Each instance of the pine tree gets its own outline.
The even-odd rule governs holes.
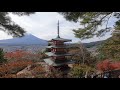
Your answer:
[[[91,38],[95,36],[100,37],[104,36],[106,33],[114,29],[120,30],[120,12],[58,12],[61,14],[66,18],[66,20],[80,23],[80,25],[84,26],[82,27],[77,29],[73,29],[74,33],[76,37],[82,39],[80,40],[85,39]],[[111,20],[111,18],[117,21],[114,24],[114,26],[110,26],[109,23]],[[101,27],[104,25],[104,26],[102,29]]]
[[[0,48],[0,64],[1,64],[7,61],[4,57],[4,53],[3,49]]]
[[[20,27],[19,25],[12,21],[11,20],[10,16],[9,18],[9,13],[10,13],[21,16],[25,15],[29,15],[35,13],[33,12],[0,12],[0,30],[1,30],[9,34],[10,35],[12,35],[14,37],[20,37],[24,35],[25,33],[25,32],[24,28]]]
[[[113,33],[113,36],[108,39],[107,39],[105,43],[102,44],[104,45],[101,45],[100,49],[99,47],[99,51],[100,53],[98,54],[104,57],[100,59],[108,59],[119,60],[120,62],[120,33]]]

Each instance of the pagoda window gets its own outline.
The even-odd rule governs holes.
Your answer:
[[[55,57],[51,56],[52,59],[55,59],[53,58]]]
[[[58,50],[54,49],[54,53],[55,52]]]
[[[54,61],[56,58],[55,56],[51,56],[51,57]]]
[[[56,46],[57,42],[57,41],[53,41],[53,42]]]
[[[54,53],[54,48],[52,50]]]
[[[65,44],[61,41],[54,41],[52,42],[56,45],[62,45]]]
[[[63,45],[63,42],[57,42],[58,45]]]
[[[57,51],[62,52],[66,51],[62,48],[57,48]]]
[[[53,47],[52,52],[56,52],[57,51],[55,47],[54,49]]]
[[[53,51],[53,48],[51,48],[51,51]]]

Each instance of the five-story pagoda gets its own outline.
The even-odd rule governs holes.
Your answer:
[[[56,68],[63,72],[65,72],[69,70],[69,68],[68,64],[72,64],[75,62],[71,60],[69,60],[68,61],[67,56],[71,56],[72,55],[66,52],[68,52],[67,48],[68,50],[68,46],[63,43],[65,42],[69,42],[73,40],[61,38],[59,35],[59,20],[58,22],[58,36],[55,38],[47,42],[51,43],[50,44],[50,46],[47,46],[48,52],[44,53],[50,57],[46,59],[43,60],[50,66],[51,66],[56,69]]]

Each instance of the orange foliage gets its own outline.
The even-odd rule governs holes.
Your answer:
[[[16,74],[5,74],[5,75],[0,78],[16,78]]]
[[[18,50],[14,51],[16,52],[9,52],[5,54],[5,57],[8,58],[15,58],[18,57],[16,58],[20,57],[19,58],[23,57],[26,53],[26,52]]]
[[[105,60],[97,64],[97,69],[103,71],[107,71],[111,70],[120,69],[120,62],[113,62],[109,60]]]
[[[34,62],[30,61],[18,61],[14,62],[11,62],[0,66],[0,75],[1,77],[7,75],[11,74],[15,74],[19,71],[23,69],[27,66],[32,64]]]
[[[5,53],[4,57],[6,58],[8,62],[5,64],[0,65],[0,77],[3,78],[12,78],[17,77],[15,75],[20,71],[29,65],[33,65],[34,61],[37,62],[35,61],[40,61],[42,57],[43,59],[44,55],[45,54],[40,53],[36,54],[30,52],[19,50],[17,50],[13,52],[9,52]],[[33,70],[32,69],[34,75],[35,73],[36,75],[43,72],[44,71],[46,71],[40,66],[35,67]]]
[[[110,66],[111,67],[114,69],[120,69],[120,62],[114,62],[116,63],[111,63]]]
[[[19,50],[17,50],[13,52],[9,52],[5,54],[5,58],[9,60],[7,61],[13,61],[16,60],[14,61],[21,60],[37,60],[38,58],[38,60],[43,56],[39,54],[34,54],[30,52]]]

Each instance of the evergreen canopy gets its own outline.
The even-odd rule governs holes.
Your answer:
[[[94,36],[100,37],[105,35],[107,31],[108,32],[112,30],[113,29],[115,29],[120,30],[120,12],[58,12],[66,18],[66,20],[75,22],[79,22],[81,26],[82,24],[83,26],[83,28],[79,28],[75,30],[75,29],[73,30],[76,37],[81,39],[85,39],[92,38]],[[112,25],[111,27],[110,25],[108,28],[108,26],[110,19],[111,18],[115,18],[117,19],[112,29]],[[107,27],[101,29],[98,27],[101,26],[104,25]]]
[[[25,32],[24,28],[20,27],[19,25],[12,21],[8,14],[10,13],[21,16],[25,15],[29,15],[35,13],[33,12],[0,12],[0,30],[1,30],[9,34],[10,35],[12,35],[14,37],[19,37],[24,36]]]

